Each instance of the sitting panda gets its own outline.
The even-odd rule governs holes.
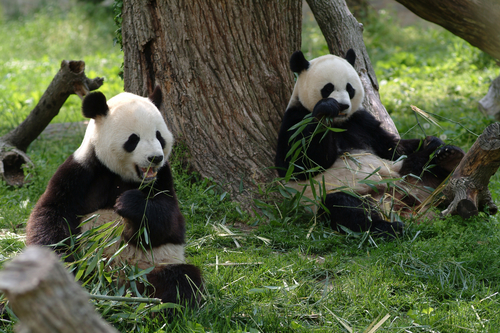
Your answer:
[[[400,139],[383,129],[374,116],[361,107],[364,97],[364,91],[361,81],[354,68],[356,54],[351,48],[343,58],[328,54],[307,62],[301,51],[294,52],[290,61],[291,69],[298,77],[279,132],[275,164],[280,177],[287,177],[291,174],[289,168],[293,168],[288,185],[303,193],[305,197],[315,202],[321,197],[323,212],[325,207],[332,229],[340,225],[355,231],[370,231],[387,235],[395,235],[402,232],[402,222],[391,222],[380,211],[396,212],[404,217],[413,214],[416,206],[424,202],[431,192],[430,188],[436,188],[456,167],[465,153],[458,147],[446,145],[438,137],[427,137],[423,140],[417,139]]]
[[[167,161],[173,145],[173,138],[158,109],[162,99],[161,91],[158,86],[148,99],[129,93],[122,93],[108,100],[101,92],[90,93],[83,101],[82,110],[84,116],[90,119],[82,144],[58,169],[32,211],[27,224],[27,244],[50,245],[59,243],[72,235],[82,234],[92,226],[115,220],[125,224],[121,237],[127,245],[113,261],[125,262],[143,269],[155,267],[146,277],[151,286],[148,294],[163,301],[195,305],[202,282],[200,270],[195,266],[185,263],[184,253],[185,235],[185,222],[176,198],[171,170]],[[81,226],[82,222],[94,213],[99,217]],[[112,255],[115,249],[110,249],[108,255]]]

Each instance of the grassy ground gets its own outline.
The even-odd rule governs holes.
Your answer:
[[[418,225],[408,220],[404,236],[399,240],[387,242],[362,234],[341,235],[324,226],[292,200],[286,199],[263,208],[263,213],[252,218],[242,213],[217,186],[194,175],[186,174],[175,156],[183,152],[176,151],[172,161],[179,200],[188,224],[187,256],[190,262],[202,268],[206,285],[201,309],[184,313],[168,324],[162,316],[151,317],[152,306],[105,301],[94,301],[100,312],[122,332],[136,331],[155,332],[310,332],[426,332],[496,332],[500,326],[500,261],[500,235],[498,218],[483,215],[467,221],[451,218]],[[383,102],[393,117],[401,133],[412,137],[424,135],[409,107],[414,105],[435,115],[441,128],[418,119],[427,134],[446,136],[447,140],[467,149],[490,121],[477,112],[476,103],[486,93],[489,83],[499,73],[492,60],[453,35],[437,28],[401,27],[384,13],[365,22],[365,40],[380,83]],[[56,72],[62,59],[81,59],[87,62],[87,77],[105,76],[106,80],[101,90],[109,97],[121,91],[123,85],[118,75],[122,59],[119,49],[113,46],[113,25],[111,16],[74,9],[60,14],[54,9],[20,20],[4,20],[0,26],[1,39],[0,44],[0,136],[17,125],[34,106]],[[36,165],[33,181],[29,186],[17,189],[0,184],[0,259],[13,255],[24,247],[22,236],[28,215],[58,165],[77,148],[83,136],[81,132],[67,136],[63,143],[43,135],[31,145],[28,152]],[[303,36],[303,49],[310,57],[325,53],[317,27],[306,25]],[[54,121],[59,122],[81,121],[80,100],[72,96]],[[490,187],[497,202],[500,192],[496,175]],[[13,318],[8,318],[0,324],[0,331],[11,331]],[[88,285],[90,291],[102,293],[110,292],[106,288]],[[381,322],[379,329],[372,326]]]

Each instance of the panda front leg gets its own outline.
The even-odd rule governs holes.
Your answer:
[[[123,234],[124,238],[135,243],[140,242],[153,247],[157,247],[168,243],[175,244],[184,244],[185,234],[185,225],[184,218],[181,213],[174,195],[170,195],[163,193],[150,197],[138,189],[135,189],[126,191],[118,198],[114,207],[115,211],[125,219],[126,225]]]
[[[396,237],[403,232],[403,224],[400,222],[389,222],[383,219],[378,209],[372,199],[360,198],[353,195],[341,192],[327,194],[324,203],[329,212],[327,215],[332,229],[337,229],[339,224],[355,232],[365,231],[369,231],[382,236],[389,236]],[[320,213],[326,213],[323,209]]]

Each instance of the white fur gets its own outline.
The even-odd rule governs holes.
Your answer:
[[[348,191],[361,196],[369,195],[378,202],[380,207],[387,212],[393,211],[393,206],[405,207],[405,204],[400,201],[407,193],[421,202],[425,200],[429,195],[430,191],[421,186],[417,180],[413,178],[401,179],[399,172],[401,168],[403,161],[399,161],[395,162],[383,159],[369,152],[358,151],[354,151],[340,156],[331,167],[313,178],[314,192],[311,186],[311,181],[291,181],[286,185],[301,192],[306,186],[303,196],[314,202],[322,196],[323,187],[326,194],[341,191]],[[359,181],[366,179],[374,182],[373,187]],[[315,212],[318,206],[314,205],[311,207]],[[394,181],[384,182],[389,179],[395,179]],[[374,172],[379,168],[378,172]]]
[[[140,168],[147,168],[151,163],[146,159],[150,156],[163,156],[163,160],[157,167],[161,167],[167,159],[171,151],[174,140],[161,114],[154,104],[147,98],[142,97],[129,93],[122,93],[108,100],[109,113],[105,116],[99,116],[90,120],[82,144],[74,154],[75,160],[83,164],[88,160],[94,148],[98,159],[113,172],[121,176],[124,180],[138,182],[142,181],[136,170],[136,166]],[[124,150],[123,146],[131,134],[139,135],[140,141],[132,154]],[[163,149],[156,137],[156,131],[160,132],[166,143]]]
[[[184,248],[184,244],[165,244],[155,248],[145,250],[129,244],[128,243],[114,260],[114,264],[125,263],[132,265],[136,265],[141,269],[145,269],[154,266],[158,267],[164,265],[185,263]],[[111,209],[99,210],[82,218],[82,221],[90,220],[81,226],[81,232],[83,233],[91,229],[112,221],[116,222],[116,227],[120,224],[124,223],[123,218]],[[106,248],[102,255],[107,258],[115,254],[119,249],[120,245],[124,243],[122,239]]]
[[[334,121],[339,122],[344,121],[351,114],[359,109],[364,99],[364,90],[360,79],[356,71],[347,60],[337,56],[331,55],[324,55],[310,61],[310,65],[308,69],[301,72],[297,79],[288,107],[294,106],[297,102],[301,102],[303,106],[312,112],[316,104],[322,99],[321,90],[326,84],[332,83],[336,89],[328,97],[336,99],[338,103],[349,105],[348,109],[343,112],[346,118],[338,117]],[[351,100],[346,89],[347,83],[350,83],[355,90],[355,97]]]
[[[396,206],[396,210],[406,208],[405,203],[401,201],[409,195],[422,203],[429,195],[430,191],[424,188],[417,179],[410,177],[402,179],[399,173],[403,162],[399,161],[395,162],[383,159],[368,151],[352,151],[337,158],[331,167],[313,178],[313,189],[310,181],[291,181],[286,185],[299,191],[304,190],[304,197],[314,202],[322,197],[323,187],[326,194],[341,191],[349,191],[360,196],[368,195],[378,202],[379,207],[389,213]],[[338,103],[349,105],[348,109],[342,112],[345,116],[335,118],[334,123],[341,123],[360,108],[364,98],[364,89],[357,73],[350,63],[343,58],[332,55],[325,55],[312,60],[308,69],[301,72],[298,77],[289,103],[288,108],[292,107],[299,102],[312,113],[316,104],[322,99],[321,90],[327,83],[332,83],[336,89],[328,97],[336,99]],[[351,101],[346,86],[349,82],[355,90],[355,95]],[[375,182],[371,186],[359,182],[365,179]],[[391,178],[398,179],[388,183],[386,181]],[[312,205],[313,210],[317,209],[317,205]]]

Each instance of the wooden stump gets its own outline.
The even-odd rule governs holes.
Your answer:
[[[500,123],[495,123],[488,126],[478,138],[457,167],[443,191],[447,199],[451,202],[447,209],[441,212],[441,216],[454,215],[459,215],[465,219],[477,215],[480,209],[487,208],[490,215],[496,214],[498,208],[492,200],[491,194],[488,188],[489,181],[491,177],[498,169],[500,165]]]
[[[11,261],[5,264],[3,271],[0,271],[0,290],[4,291],[9,301],[10,306],[20,321],[16,326],[16,331],[26,333],[90,333],[95,332],[118,333],[115,329],[103,320],[95,311],[89,302],[88,294],[74,281],[74,277],[67,272],[55,254],[45,247],[29,246],[25,251]]]

